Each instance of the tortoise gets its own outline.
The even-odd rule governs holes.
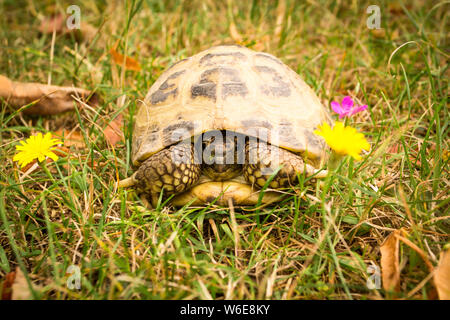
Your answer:
[[[166,70],[151,87],[145,98],[140,104],[136,117],[132,140],[132,164],[137,169],[132,176],[120,182],[119,187],[134,187],[155,206],[161,194],[175,206],[196,205],[214,202],[223,206],[231,201],[236,205],[253,205],[259,202],[270,203],[281,199],[278,190],[292,186],[302,174],[322,179],[326,174],[326,170],[318,170],[327,158],[327,148],[322,138],[312,133],[319,124],[333,121],[314,92],[294,71],[273,55],[237,45],[221,45],[210,48],[195,55],[177,62]],[[262,187],[267,188],[259,200]]]

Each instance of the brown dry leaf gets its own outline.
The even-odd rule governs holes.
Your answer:
[[[5,275],[5,278],[2,283],[1,296],[1,300],[11,300],[12,294],[12,290],[11,288],[14,282],[16,275],[15,271],[11,271]]]
[[[98,29],[87,22],[81,21],[79,29],[71,29],[67,28],[66,23],[66,17],[61,14],[59,14],[43,19],[38,29],[41,33],[46,34],[52,34],[55,29],[56,34],[64,34],[66,35],[73,34],[77,40],[86,41],[90,41],[94,38],[98,31]]]
[[[385,240],[382,244],[380,248],[381,256],[381,268],[383,287],[386,291],[393,291],[398,292],[400,289],[400,281],[399,258],[399,240],[395,235],[400,235],[405,232],[403,229],[399,229],[392,232]]]
[[[112,57],[114,62],[120,66],[122,66],[124,62],[124,58],[125,60],[125,68],[129,70],[137,71],[141,71],[141,67],[138,61],[134,59],[124,55],[120,53],[116,50],[118,45],[119,41],[116,41],[116,42],[112,48],[110,49],[110,53]]]
[[[229,28],[230,35],[231,37],[236,43],[241,44],[243,43],[243,39],[239,32],[238,31],[236,26],[234,22],[231,22]]]
[[[43,115],[52,115],[61,113],[75,109],[75,100],[72,96],[85,100],[90,97],[89,100],[95,104],[98,100],[97,96],[89,91],[84,89],[73,87],[63,87],[51,85],[47,85],[38,83],[29,83],[15,82],[4,76],[0,75],[0,98],[4,99],[10,105],[16,109],[21,108],[31,103],[32,105],[23,110],[24,114]]]
[[[56,33],[60,33],[63,32],[65,19],[63,15],[62,14],[58,14],[53,16],[43,19],[38,29],[41,33],[49,34],[53,33],[54,29]]]
[[[114,146],[120,141],[124,141],[124,135],[122,131],[123,123],[123,115],[119,114],[114,120],[110,122],[110,123],[104,131],[105,138],[110,145]]]
[[[29,286],[24,274],[23,273],[19,267],[16,267],[15,276],[14,282],[13,283],[11,287],[11,299],[14,300],[27,300],[32,298],[32,293]]]
[[[82,149],[86,147],[83,136],[80,130],[75,130],[59,129],[53,133],[54,137],[62,140],[65,147],[69,148],[73,146],[77,149]]]
[[[447,251],[441,252],[440,259],[439,263],[435,271],[434,277],[434,281],[438,294],[440,300],[450,300],[450,249],[445,250]]]

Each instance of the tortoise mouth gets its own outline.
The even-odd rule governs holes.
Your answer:
[[[247,183],[229,180],[225,181],[210,181],[199,183],[188,190],[175,196],[170,202],[175,206],[183,206],[190,203],[193,205],[202,205],[210,203],[213,203],[218,205],[227,206],[230,200],[235,205],[245,206],[254,205],[259,202],[260,192],[261,191],[253,189],[251,185]],[[261,204],[266,204],[279,201],[283,194],[275,191],[265,191],[261,199]]]

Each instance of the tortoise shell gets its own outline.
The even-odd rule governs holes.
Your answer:
[[[256,135],[272,144],[306,156],[314,163],[325,158],[325,142],[313,132],[320,123],[326,122],[331,123],[330,116],[312,89],[290,68],[274,56],[235,45],[213,47],[176,63],[166,70],[152,86],[138,110],[133,136],[132,163],[138,165],[153,154],[175,143],[211,130],[227,130],[250,135]]]

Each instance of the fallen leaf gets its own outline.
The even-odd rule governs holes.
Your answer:
[[[120,141],[124,141],[124,135],[122,131],[123,123],[123,115],[119,114],[114,120],[110,122],[110,124],[106,127],[104,131],[105,138],[110,145],[114,146]]]
[[[66,112],[75,108],[75,99],[71,96],[85,100],[89,98],[90,102],[96,104],[98,100],[97,96],[89,91],[84,89],[73,87],[63,87],[38,83],[29,83],[15,82],[4,76],[0,75],[0,98],[3,98],[7,103],[22,112],[22,108],[30,104],[33,104],[23,109],[24,114],[41,115],[52,115]]]
[[[72,146],[76,148],[77,149],[82,149],[86,147],[85,141],[83,136],[80,130],[75,130],[59,129],[52,134],[57,138],[61,139],[63,141],[64,147],[70,148]]]
[[[11,300],[12,294],[12,288],[11,288],[14,282],[16,275],[15,271],[14,271],[7,273],[5,276],[5,278],[2,283],[1,296],[1,300]]]
[[[138,61],[130,57],[126,56],[125,56],[117,51],[117,48],[119,41],[116,41],[115,45],[110,49],[110,53],[115,63],[121,66],[124,64],[124,59],[125,61],[125,68],[129,70],[137,71],[141,71],[141,67]]]
[[[434,281],[438,294],[440,300],[450,300],[450,249],[445,250],[447,251],[441,252],[440,256],[440,260],[438,265],[435,271],[434,277]]]
[[[92,40],[99,30],[87,22],[81,21],[80,28],[69,29],[66,24],[67,18],[61,14],[57,14],[47,18],[43,19],[38,29],[41,33],[46,34],[52,34],[54,30],[56,34],[60,34],[69,35],[73,34],[76,40],[83,41],[87,42]]]
[[[65,19],[63,15],[62,14],[59,14],[46,18],[42,20],[40,25],[38,29],[41,33],[50,34],[55,30],[56,33],[60,33],[63,32]]]
[[[22,271],[19,267],[16,267],[15,276],[15,278],[13,283],[11,287],[11,299],[14,300],[27,300],[32,298],[32,293],[29,286],[25,276]]]
[[[399,258],[399,239],[396,237],[397,233],[399,235],[403,232],[403,229],[399,229],[394,231],[385,239],[380,248],[381,256],[381,268],[383,287],[386,291],[393,291],[398,292],[400,289],[400,281]]]

